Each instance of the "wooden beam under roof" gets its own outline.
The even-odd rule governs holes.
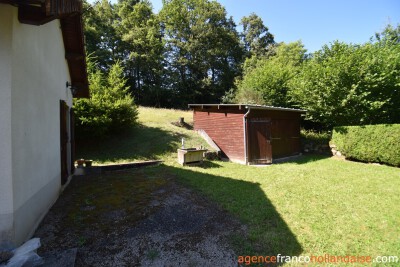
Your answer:
[[[0,0],[0,3],[10,4],[18,7],[18,18],[21,23],[39,26],[47,23],[55,19],[59,19],[75,14],[80,14],[82,11],[82,0]]]
[[[45,3],[45,0],[0,0],[0,3],[16,5],[40,5]]]
[[[29,5],[20,5],[18,9],[18,18],[21,23],[39,26],[47,23],[55,19],[57,18],[53,16],[46,16],[46,15],[43,8],[39,6]]]

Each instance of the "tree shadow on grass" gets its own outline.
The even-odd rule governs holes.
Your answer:
[[[295,236],[269,199],[267,195],[261,188],[259,183],[254,183],[195,171],[188,168],[178,168],[161,165],[158,170],[168,176],[176,177],[178,181],[192,188],[216,202],[224,209],[240,219],[240,221],[248,226],[246,236],[233,235],[231,238],[232,243],[236,251],[237,255],[275,255],[279,254],[283,255],[292,256],[300,255],[302,252],[302,248]]]
[[[76,159],[80,158],[91,159],[95,162],[103,162],[156,160],[165,154],[176,150],[180,143],[180,139],[188,137],[184,134],[179,134],[154,127],[149,127],[142,125],[138,125],[122,133],[110,135],[110,137],[100,140],[93,140],[77,141],[76,146]]]

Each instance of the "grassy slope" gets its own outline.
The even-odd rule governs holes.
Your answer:
[[[172,152],[176,152],[176,149],[180,147],[182,138],[186,139],[185,146],[187,147],[203,145],[208,146],[194,131],[172,125],[171,122],[177,122],[180,117],[184,117],[186,122],[192,122],[192,114],[188,111],[139,107],[139,124],[121,135],[113,136],[102,141],[98,142],[88,142],[77,145],[77,153],[76,158],[84,158],[94,160],[94,164],[106,164],[118,162],[129,162],[159,159],[168,160]]]
[[[156,167],[159,173],[176,176],[179,180],[208,196],[235,215],[248,225],[248,236],[244,242],[243,237],[234,238],[238,245],[238,254],[251,253],[262,255],[282,254],[287,255],[322,255],[326,253],[333,255],[400,255],[400,169],[391,167],[343,161],[330,158],[308,156],[294,162],[273,165],[263,168],[216,161],[207,163],[202,167],[182,167],[177,164],[175,150],[179,147],[181,137],[186,137],[189,146],[206,145],[191,131],[171,125],[170,121],[177,121],[179,117],[184,117],[187,122],[191,121],[191,113],[187,112],[160,109],[140,108],[140,121],[143,125],[122,137],[116,137],[93,148],[81,151],[81,155],[102,162],[139,160],[156,158],[165,160],[165,166]]]

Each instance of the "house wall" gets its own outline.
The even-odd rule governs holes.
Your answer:
[[[12,170],[11,119],[11,63],[12,59],[10,54],[12,44],[11,40],[13,15],[11,8],[7,8],[0,4],[0,246],[7,247],[11,246],[11,240],[13,236],[13,195]]]
[[[6,161],[10,162],[12,182],[12,204],[8,202],[7,206],[12,205],[12,217],[13,225],[12,240],[16,245],[22,242],[32,234],[40,221],[57,198],[61,189],[60,165],[60,120],[59,103],[60,99],[65,100],[70,107],[72,103],[72,96],[70,90],[66,88],[65,83],[70,80],[59,21],[56,20],[41,26],[34,26],[19,23],[17,16],[17,8],[7,5],[1,5],[0,12],[0,25],[12,23],[11,30],[6,38],[11,43],[4,52],[9,54],[11,64],[0,62],[1,67],[8,69],[7,76],[10,82],[11,101],[0,100],[11,106],[11,124],[11,152],[6,155]],[[10,137],[2,135],[0,140],[5,140]],[[1,227],[0,232],[4,232]]]
[[[244,127],[243,123],[244,110],[230,109],[219,110],[214,107],[202,109],[200,108],[195,108],[193,113],[194,127],[195,130],[204,130],[208,135],[226,155],[232,162],[245,163],[244,140]]]

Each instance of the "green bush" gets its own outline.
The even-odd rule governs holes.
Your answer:
[[[327,131],[317,132],[317,131],[302,129],[301,130],[300,132],[302,140],[303,140],[307,142],[311,142],[319,144],[328,144],[330,139],[331,139],[331,133]]]
[[[289,101],[287,94],[289,89],[289,81],[298,74],[301,65],[305,57],[305,51],[303,44],[299,41],[288,44],[281,43],[274,48],[273,51],[276,55],[266,58],[258,58],[254,56],[246,60],[243,67],[244,69],[244,74],[243,79],[237,80],[236,84],[238,88],[236,95],[236,103],[246,103],[279,106],[289,107],[291,104]]]
[[[301,135],[301,143],[302,151],[306,153],[322,154],[326,154],[324,155],[330,154],[329,143],[329,142],[331,138],[331,132],[325,131],[315,131],[311,130],[301,129],[300,133]]]
[[[76,136],[78,139],[99,138],[105,137],[108,133],[121,131],[129,128],[136,122],[138,113],[137,108],[132,97],[128,94],[128,89],[125,85],[126,81],[123,76],[123,70],[118,62],[112,66],[107,76],[99,70],[95,70],[94,64],[88,59],[88,67],[91,99],[78,99],[74,101],[74,106],[76,118]]]
[[[332,136],[332,144],[336,145],[337,149],[348,158],[351,159],[367,162],[373,162],[382,163],[395,166],[400,166],[400,124],[381,124],[380,125],[350,126],[335,127]]]
[[[288,89],[288,95],[294,106],[307,110],[305,120],[324,125],[327,130],[335,126],[348,125],[387,124],[400,123],[399,115],[400,109],[400,25],[395,29],[389,26],[385,30],[385,37],[361,45],[349,44],[337,41],[325,46],[320,50],[315,52],[302,65],[298,74],[293,76],[287,83]]]

